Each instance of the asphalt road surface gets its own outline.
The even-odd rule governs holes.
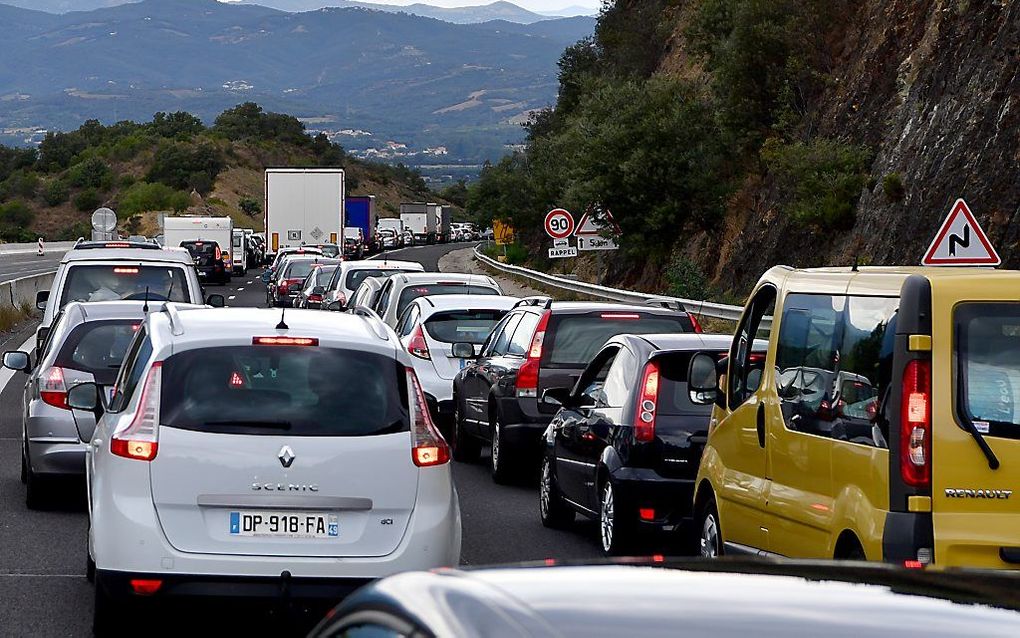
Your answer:
[[[91,635],[93,589],[84,577],[87,517],[82,504],[84,485],[76,482],[63,487],[66,498],[49,511],[37,512],[25,508],[25,490],[19,479],[23,375],[13,376],[0,393],[0,636],[71,637]],[[579,521],[571,531],[545,530],[538,519],[536,488],[530,486],[504,487],[491,482],[485,456],[479,465],[454,464],[453,470],[462,510],[464,537],[462,563],[469,566],[548,559],[583,559],[599,557],[594,523]],[[139,619],[139,634],[194,633],[209,635],[211,619],[219,619],[230,636],[303,636],[323,614],[322,608],[304,609],[282,608],[270,605],[230,607],[219,605],[200,610],[190,607]],[[265,290],[255,270],[225,286],[208,286],[206,293],[224,293],[228,306],[264,306]],[[436,269],[440,256],[464,244],[409,248],[387,254],[390,258],[420,261],[428,269]],[[17,349],[31,337],[33,326],[26,326],[17,334],[5,336],[4,350]],[[9,255],[0,259],[0,273],[11,272],[12,263],[42,258]]]
[[[58,252],[47,251],[45,255],[40,257],[33,253],[24,253],[4,255],[0,255],[0,281],[6,281],[23,277],[54,271],[57,267],[65,252],[62,250]]]

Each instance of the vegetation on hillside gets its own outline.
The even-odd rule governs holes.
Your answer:
[[[131,233],[140,228],[142,214],[156,211],[175,212],[190,210],[248,218],[251,226],[262,211],[262,193],[258,182],[241,188],[232,203],[216,196],[220,177],[239,167],[258,172],[267,165],[317,166],[345,166],[349,193],[398,183],[401,194],[424,196],[428,191],[420,175],[408,168],[363,162],[346,155],[344,149],[321,134],[312,138],[294,116],[265,112],[255,103],[244,103],[221,114],[209,128],[189,112],[157,113],[148,123],[121,122],[107,127],[92,119],[74,131],[49,133],[37,149],[0,147],[0,241],[32,241],[41,234],[54,241],[89,235],[88,215],[102,204],[113,208]],[[381,202],[392,209],[393,202]]]
[[[824,41],[841,3],[828,0],[618,0],[602,10],[595,35],[566,49],[559,63],[560,96],[555,108],[540,113],[528,126],[527,148],[483,168],[480,180],[469,188],[464,199],[469,212],[486,221],[494,216],[510,220],[532,247],[541,241],[541,219],[551,207],[562,206],[578,215],[595,202],[609,209],[623,232],[621,261],[632,272],[642,271],[651,260],[664,265],[657,283],[683,289],[678,280],[703,285],[695,266],[672,255],[685,231],[718,230],[733,196],[749,179],[782,190],[786,203],[780,211],[806,230],[817,232],[852,225],[857,198],[870,179],[871,150],[842,140],[815,137],[801,125],[811,100],[826,86],[828,63]],[[697,71],[679,76],[657,72],[668,49],[681,47]]]

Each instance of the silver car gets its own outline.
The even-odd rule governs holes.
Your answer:
[[[107,393],[116,379],[125,352],[146,313],[145,301],[110,301],[86,303],[73,302],[66,305],[58,314],[34,366],[26,352],[9,352],[4,355],[4,367],[29,374],[24,391],[22,465],[21,477],[27,488],[26,501],[29,508],[35,509],[46,505],[53,492],[55,479],[83,477],[85,452],[95,427],[93,413],[69,409],[67,401],[67,391],[79,383],[94,382]],[[148,304],[149,310],[160,310],[163,304],[155,301]]]

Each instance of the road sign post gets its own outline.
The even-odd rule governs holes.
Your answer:
[[[979,224],[963,198],[957,199],[922,259],[922,266],[997,266],[1002,262],[984,231]]]

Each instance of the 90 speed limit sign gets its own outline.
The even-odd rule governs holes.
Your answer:
[[[573,234],[575,227],[575,222],[573,216],[565,209],[558,208],[550,211],[546,214],[544,225],[546,233],[554,239],[563,239],[568,237]]]

